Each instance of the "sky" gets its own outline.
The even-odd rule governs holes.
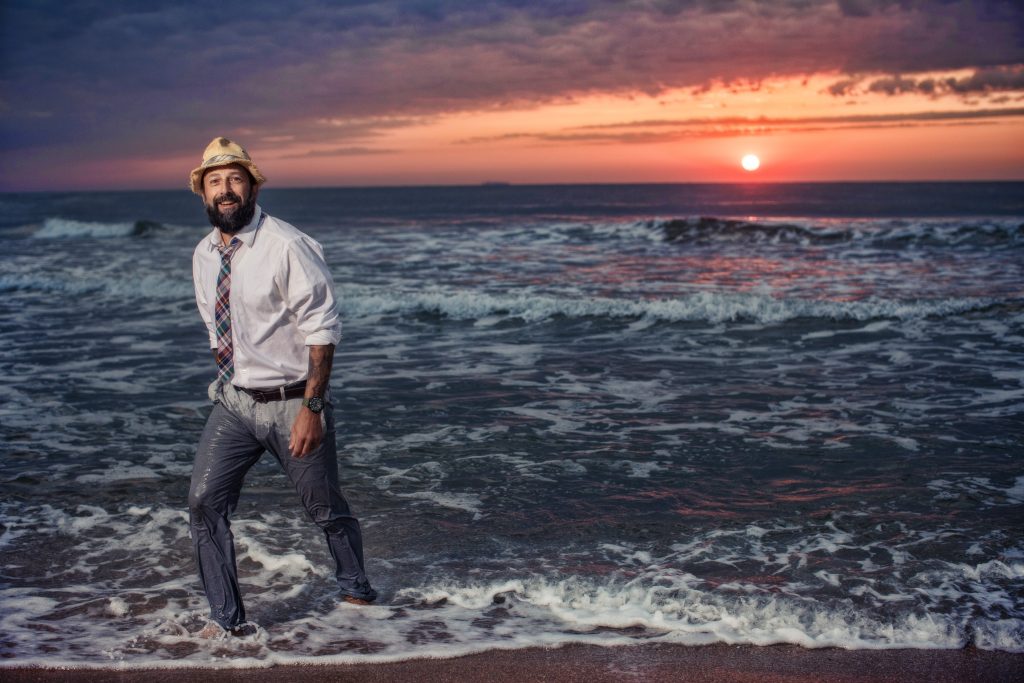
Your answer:
[[[1024,3],[1019,0],[549,0],[452,0],[215,2],[0,0],[0,191],[183,188],[209,140],[224,135],[245,145],[273,187],[475,184],[490,181],[521,183],[759,182],[867,180],[1024,180]],[[748,153],[760,157],[760,169],[745,172],[739,160]]]

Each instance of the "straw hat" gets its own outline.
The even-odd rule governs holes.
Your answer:
[[[190,173],[190,189],[198,195],[203,196],[202,187],[202,179],[205,172],[210,169],[234,164],[238,164],[248,169],[255,180],[257,186],[262,185],[266,180],[246,151],[242,146],[224,137],[217,137],[209,143],[204,152],[202,164]]]

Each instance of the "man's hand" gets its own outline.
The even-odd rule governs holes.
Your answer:
[[[321,415],[312,412],[304,405],[300,410],[290,433],[289,449],[294,457],[300,458],[316,449],[323,439],[323,428],[321,424]],[[329,345],[314,345],[309,347],[308,376],[306,383],[305,398],[323,397],[328,389],[330,374],[333,362],[334,344]]]
[[[289,445],[289,449],[294,457],[301,458],[313,451],[319,446],[323,439],[323,428],[321,424],[321,415],[314,413],[304,406],[300,410],[291,430]]]

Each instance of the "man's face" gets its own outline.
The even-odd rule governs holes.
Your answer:
[[[204,174],[202,186],[204,202],[208,216],[212,224],[223,232],[230,234],[237,233],[250,222],[255,211],[255,202],[259,187],[254,187],[245,168],[237,164],[215,168]]]

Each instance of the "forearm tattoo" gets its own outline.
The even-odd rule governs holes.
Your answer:
[[[328,388],[333,362],[333,358],[335,346],[331,344],[326,345],[309,346],[308,376],[305,394],[305,398],[318,397],[323,397]]]

